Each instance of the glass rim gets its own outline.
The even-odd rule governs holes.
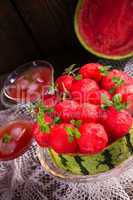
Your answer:
[[[20,102],[19,99],[11,97],[8,93],[8,88],[11,83],[10,82],[10,81],[13,75],[15,77],[14,79],[16,80],[16,76],[19,75],[20,75],[25,71],[31,68],[36,67],[45,67],[50,69],[51,71],[51,83],[55,82],[54,81],[54,69],[53,65],[49,62],[44,60],[33,60],[35,61],[30,61],[23,64],[19,66],[8,75],[5,80],[3,84],[3,88],[1,90],[1,101],[2,105],[6,106],[5,107],[9,107],[10,108],[13,104],[15,105],[19,103],[20,103]],[[27,101],[26,101],[22,101],[21,103],[27,103]],[[8,106],[7,105],[8,102],[6,101],[10,101]],[[36,99],[38,100],[41,98],[39,97]],[[28,102],[32,102],[30,101],[28,101]],[[6,98],[8,99],[3,99]]]

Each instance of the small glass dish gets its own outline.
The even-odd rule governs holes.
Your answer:
[[[46,172],[47,172],[53,176],[62,180],[70,182],[79,183],[94,182],[101,181],[109,179],[113,177],[117,177],[122,173],[132,168],[133,160],[133,156],[132,156],[121,164],[113,169],[103,173],[101,173],[94,175],[75,175],[60,168],[54,163],[50,155],[49,154],[48,149],[44,148],[38,147],[37,151],[38,157],[42,166]]]
[[[34,120],[29,111],[29,105],[18,105],[16,106],[12,106],[12,108],[0,111],[0,156],[0,161],[12,160],[20,156],[24,153],[25,153],[32,143],[33,139],[32,134],[32,124]],[[6,134],[6,138],[4,138],[5,136]],[[7,139],[6,141],[3,139]],[[5,151],[4,152],[4,153],[1,152]],[[11,127],[13,128],[8,128]],[[9,151],[8,153],[6,152]]]
[[[20,66],[10,74],[9,75],[5,81],[4,84],[3,88],[1,92],[1,102],[6,108],[10,108],[13,105],[20,103],[24,104],[22,103],[32,102],[32,100],[26,96],[25,98],[25,93],[22,99],[21,96],[19,99],[18,95],[22,96],[20,93],[19,95],[20,89],[21,88],[17,87],[17,83],[16,83],[18,79],[25,78],[27,72],[29,73],[30,71],[30,74],[28,78],[31,78],[33,82],[34,79],[33,74],[30,70],[36,70],[36,74],[38,69],[39,71],[41,67],[41,69],[43,70],[43,77],[47,77],[45,78],[48,79],[48,82],[46,82],[46,86],[44,81],[42,84],[40,79],[40,83],[36,83],[39,85],[40,84],[41,86],[39,87],[44,87],[46,93],[47,88],[52,85],[54,77],[54,71],[53,67],[49,62],[42,60],[38,60],[30,62]],[[42,90],[36,94],[36,100],[34,97],[33,101],[40,99],[40,96],[43,95]],[[14,87],[16,87],[15,89],[17,92],[18,97],[13,97],[11,94],[11,88],[13,92],[14,91]],[[24,87],[24,82],[22,84]],[[42,70],[41,72],[39,73],[42,74]],[[33,84],[32,85],[33,87]],[[35,84],[34,85],[35,87]],[[27,87],[28,89],[28,86]],[[34,94],[34,91],[33,92]]]

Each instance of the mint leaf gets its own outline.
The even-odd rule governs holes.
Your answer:
[[[54,112],[54,108],[46,108],[45,111],[49,113],[50,113]]]
[[[116,111],[120,111],[124,109],[127,109],[129,104],[124,102],[122,102],[122,95],[121,94],[117,94],[113,96],[113,101],[114,107],[118,110]]]
[[[69,136],[69,141],[70,143],[73,142],[74,138],[74,134],[72,128],[68,127],[66,127],[66,130]]]
[[[49,111],[47,110],[49,109],[45,108],[43,104],[40,104],[39,111],[37,117],[37,121],[40,127],[41,131],[45,133],[49,133],[50,131],[50,127],[49,126],[45,121],[45,112]]]
[[[78,140],[81,136],[81,135],[78,129],[76,127],[74,130],[75,136]]]
[[[71,74],[73,69],[76,65],[77,64],[73,64],[71,65],[67,68],[65,69],[65,73],[70,75]]]
[[[72,120],[70,121],[71,123],[72,124],[79,128],[82,122],[82,120]]]
[[[40,126],[42,132],[47,133],[51,132],[50,131],[50,129],[48,125],[44,124]]]
[[[72,128],[68,127],[66,127],[66,130],[69,135],[73,136],[73,132]]]
[[[72,143],[74,139],[73,136],[69,135],[69,142]]]
[[[11,141],[12,137],[9,133],[5,133],[2,139],[2,142],[5,143],[9,143]]]
[[[121,103],[122,99],[122,98],[121,94],[117,94],[113,96],[113,102],[116,104]]]
[[[107,66],[102,66],[102,68],[101,66],[99,70],[101,73],[102,74],[106,76],[107,76],[109,72],[108,69],[109,71],[109,67]]]
[[[57,124],[61,122],[61,118],[59,117],[55,117],[54,119],[54,123]]]
[[[84,77],[80,74],[78,74],[75,78],[75,80],[80,80]]]
[[[115,92],[116,88],[114,87],[112,87],[109,91],[110,94],[113,94]]]
[[[110,100],[109,99],[107,96],[108,95],[102,94],[101,93],[101,98],[103,102],[104,105],[108,107],[113,105],[113,102]]]
[[[117,87],[121,86],[124,82],[124,80],[118,77],[112,77],[112,82],[115,83],[116,88]]]

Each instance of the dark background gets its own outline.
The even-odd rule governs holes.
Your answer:
[[[74,13],[77,1],[78,0],[0,0],[0,74],[6,73],[11,71],[20,65],[28,61],[39,59],[44,59],[50,61],[53,65],[55,69],[56,75],[63,71],[63,69],[73,63],[81,64],[87,62],[91,61],[95,58],[81,47],[75,35],[73,26],[74,20]]]

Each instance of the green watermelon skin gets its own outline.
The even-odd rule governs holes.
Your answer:
[[[106,148],[106,149],[99,153],[94,155],[79,155],[63,154],[59,154],[54,151],[55,150],[49,149],[50,156],[51,156],[53,161],[58,167],[63,169],[73,174],[78,175],[94,175],[96,174],[105,172],[110,170],[121,164],[121,163],[129,158],[133,153],[133,128],[131,128],[128,134],[120,139],[116,141]]]

